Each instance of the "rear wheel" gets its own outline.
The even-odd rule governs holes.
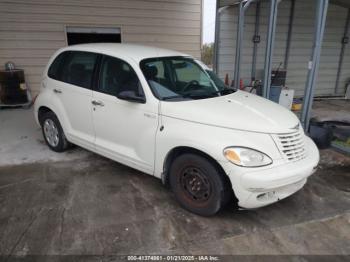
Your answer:
[[[62,152],[66,150],[68,148],[69,144],[64,134],[63,130],[57,117],[53,112],[47,112],[42,116],[41,121],[41,125],[44,138],[46,143],[49,147],[52,150],[56,152]]]
[[[171,188],[174,193],[176,198],[182,207],[196,214],[204,216],[210,216],[215,214],[229,201],[231,189],[229,191],[227,182],[217,169],[213,163],[204,157],[193,154],[183,154],[176,158],[170,168],[170,184]]]

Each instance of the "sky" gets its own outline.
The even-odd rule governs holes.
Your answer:
[[[203,44],[208,43],[210,43],[214,42],[215,22],[215,12],[216,0],[204,0],[203,21]]]

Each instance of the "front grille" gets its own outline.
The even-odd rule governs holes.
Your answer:
[[[305,136],[301,127],[300,129],[294,132],[282,134],[274,134],[273,137],[278,147],[284,158],[288,161],[297,161],[305,158],[307,153],[306,151],[304,138]]]

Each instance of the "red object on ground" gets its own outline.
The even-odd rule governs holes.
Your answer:
[[[240,88],[239,86],[240,90],[242,90],[244,89],[243,81],[244,80],[240,79]]]
[[[228,74],[226,74],[225,77],[225,84],[227,87],[230,83],[230,77],[229,79]]]
[[[225,76],[225,82],[224,82],[227,87],[229,84],[229,77],[227,73]]]

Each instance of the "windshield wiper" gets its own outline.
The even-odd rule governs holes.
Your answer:
[[[174,96],[169,96],[161,98],[161,100],[165,100],[163,101],[168,100],[179,98],[189,98],[189,96],[185,95],[172,95]]]
[[[210,93],[214,95],[217,94],[221,94],[221,95],[234,93],[235,91],[235,90],[230,88],[227,88],[220,90]]]
[[[179,95],[175,95],[166,97],[163,97],[162,100],[169,100],[179,98],[188,98],[192,99],[199,98],[208,98],[213,96],[214,95],[219,94],[223,95],[226,94],[230,94],[236,91],[234,89],[226,88],[224,89],[213,92],[207,93],[200,93],[194,94],[192,93]]]
[[[203,93],[199,94],[187,94],[177,95],[165,97],[162,98],[162,100],[169,100],[179,98],[183,98],[187,99],[186,98],[190,99],[203,98],[209,97],[213,94],[209,93],[210,94],[206,93]]]

